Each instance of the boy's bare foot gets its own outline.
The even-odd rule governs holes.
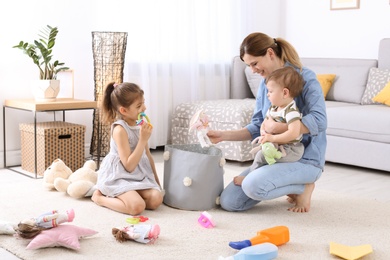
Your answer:
[[[244,181],[245,176],[235,176],[233,180],[233,183],[237,186],[241,186],[243,179]]]
[[[303,193],[298,195],[295,195],[295,206],[292,207],[288,209],[289,211],[302,213],[307,212],[310,210],[311,196],[313,191],[315,187],[315,183],[305,184],[305,188]]]
[[[100,198],[104,196],[100,191],[101,190],[96,189],[98,190],[95,190],[91,198],[92,201],[96,204],[100,206],[99,202]]]

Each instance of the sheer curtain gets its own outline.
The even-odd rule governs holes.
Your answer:
[[[169,143],[170,139],[172,112],[179,103],[198,100],[225,99],[229,97],[229,69],[232,57],[238,54],[239,43],[242,39],[243,22],[241,22],[242,16],[242,9],[248,7],[244,3],[249,1],[229,0],[175,0],[159,1],[148,0],[144,1],[129,1],[126,17],[120,18],[128,24],[129,39],[126,54],[124,80],[137,83],[144,89],[147,109],[146,113],[154,126],[154,132],[149,143],[151,148]]]

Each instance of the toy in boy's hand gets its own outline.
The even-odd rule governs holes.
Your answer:
[[[209,128],[209,121],[208,116],[202,111],[204,110],[198,110],[192,117],[190,121],[189,128],[189,132],[191,132],[195,129],[197,137],[202,148],[211,146],[213,144],[212,143],[207,135]]]
[[[238,250],[255,245],[267,242],[269,242],[277,246],[287,243],[289,240],[289,231],[288,227],[284,226],[277,226],[257,232],[257,235],[249,240],[245,240],[236,242],[230,242],[229,245],[231,247]]]
[[[73,209],[70,209],[64,212],[59,212],[55,210],[45,213],[35,218],[31,218],[23,220],[18,224],[16,231],[18,236],[24,238],[32,238],[39,234],[43,230],[57,227],[59,224],[67,222],[72,222],[74,218],[75,214]]]
[[[198,223],[204,227],[207,228],[211,228],[215,227],[215,223],[212,218],[212,217],[208,212],[204,211],[204,213],[203,211],[198,219]]]
[[[143,112],[142,112],[138,114],[138,120],[136,120],[136,124],[138,125],[142,125],[145,122],[152,126],[153,128],[153,126],[150,122],[150,120],[148,116]]]
[[[261,144],[250,151],[252,154],[256,153],[256,155],[254,159],[255,163],[257,161],[262,161],[261,157],[261,153],[263,155],[267,163],[270,165],[274,164],[276,161],[276,159],[279,159],[285,156],[286,154],[284,149],[283,146],[279,146],[280,148],[280,152],[277,148],[273,143],[269,142],[265,142],[264,144]],[[259,139],[257,138],[252,141],[252,145],[253,144]],[[261,150],[263,152],[259,153],[257,153]]]
[[[120,228],[112,228],[112,233],[116,240],[120,242],[122,242],[128,240],[133,240],[140,243],[147,243],[154,242],[158,237],[160,233],[160,226],[156,224],[155,225],[139,224],[137,225],[133,225],[127,226]]]
[[[277,246],[271,243],[266,242],[261,244],[256,245],[244,248],[234,255],[226,258],[222,257],[223,256],[219,257],[219,260],[239,260],[248,259],[265,260],[269,260],[277,258],[278,253],[278,249]]]

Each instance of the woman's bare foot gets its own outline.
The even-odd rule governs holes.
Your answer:
[[[237,186],[241,186],[243,179],[244,181],[245,176],[235,176],[233,180],[233,183]]]
[[[311,196],[313,191],[315,187],[315,183],[305,184],[305,188],[303,193],[298,195],[295,195],[295,206],[292,207],[288,209],[289,211],[302,213],[307,212],[310,210]]]
[[[99,202],[100,198],[104,196],[100,191],[101,190],[96,189],[98,190],[95,190],[91,198],[92,201],[96,204],[100,206]]]
[[[296,200],[297,195],[295,194],[288,194],[287,196],[289,197],[286,199],[289,203],[294,204]]]

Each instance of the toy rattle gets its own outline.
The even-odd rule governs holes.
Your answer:
[[[267,242],[269,242],[277,246],[281,245],[288,242],[289,240],[289,231],[288,227],[284,226],[277,226],[257,232],[257,235],[249,240],[245,240],[236,242],[230,242],[229,245],[231,247],[238,250],[255,245]]]
[[[205,211],[204,212],[203,211],[198,219],[199,224],[206,228],[211,228],[215,227],[215,222],[212,220],[212,216],[210,214]]]
[[[136,217],[132,217],[126,218],[126,222],[132,224],[138,224],[140,222],[144,222],[148,220],[150,218],[143,216],[134,216]]]
[[[152,126],[152,123],[151,125],[150,120],[148,116],[143,112],[142,112],[138,114],[138,120],[136,120],[136,124],[138,125],[142,125],[145,121],[146,122]]]

